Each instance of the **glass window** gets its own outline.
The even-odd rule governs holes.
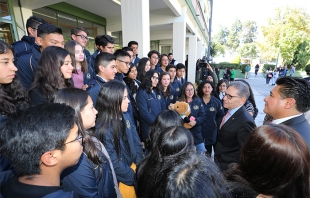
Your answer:
[[[171,49],[171,46],[161,46],[161,54],[169,54]]]
[[[122,31],[117,31],[119,32],[112,32],[112,35],[110,35],[114,38],[115,42],[115,50],[120,49],[123,47],[122,42]]]
[[[53,10],[45,8],[38,8],[40,9],[33,10],[33,15],[39,17],[52,24],[57,25],[57,23],[56,12]]]
[[[0,22],[0,39],[9,44],[13,43],[12,34],[11,36],[11,31],[9,31],[13,28],[11,28],[11,24],[7,23]]]
[[[57,12],[59,27],[62,29],[65,41],[71,40],[71,29],[77,26],[77,21],[76,17],[62,13]]]
[[[8,20],[12,20],[10,14],[8,6],[7,0],[0,0],[0,15],[2,19]]]
[[[159,41],[151,41],[150,44],[150,50],[155,50],[159,51]]]

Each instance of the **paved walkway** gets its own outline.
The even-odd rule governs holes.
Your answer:
[[[249,79],[245,79],[251,86],[255,99],[256,104],[258,109],[259,110],[258,115],[255,120],[257,126],[259,126],[263,125],[263,121],[265,116],[265,114],[263,111],[265,105],[264,101],[263,101],[265,97],[269,95],[274,86],[271,86],[271,80],[268,87],[265,85],[266,81],[265,78],[261,72],[260,71],[256,77],[254,71],[252,71],[251,70]]]

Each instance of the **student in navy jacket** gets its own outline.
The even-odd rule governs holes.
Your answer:
[[[43,51],[40,59],[38,63],[38,70],[29,91],[30,102],[34,105],[37,105],[43,103],[47,103],[57,91],[63,88],[72,86],[71,81],[73,67],[71,63],[71,58],[67,50],[59,47],[53,46],[49,46]]]
[[[8,119],[12,114],[14,115],[19,109],[28,108],[27,98],[27,94],[26,92],[20,83],[18,77],[14,76],[17,70],[13,62],[14,59],[12,50],[10,46],[6,43],[0,40],[0,74],[1,72],[0,81],[0,125],[0,129],[2,126]],[[10,179],[14,176],[13,172],[12,167],[9,162],[4,156],[0,155],[0,188]],[[2,198],[1,193],[0,196]]]
[[[186,81],[185,77],[184,79],[185,69],[185,65],[181,63],[178,63],[176,66],[176,76],[175,78],[181,83],[182,87],[183,85]]]
[[[95,68],[98,73],[95,78],[95,79],[90,82],[88,87],[86,90],[89,94],[92,99],[95,107],[96,105],[97,99],[101,88],[104,83],[114,79],[117,72],[115,65],[115,56],[112,54],[104,52],[102,52],[96,57],[95,64]]]
[[[196,92],[194,86],[191,82],[186,82],[183,86],[180,97],[179,97],[178,101],[181,101],[186,102],[189,104],[191,111],[191,116],[195,119],[189,119],[191,120],[188,124],[192,126],[192,127],[193,128],[189,129],[193,136],[195,145],[198,152],[203,153],[206,151],[204,144],[201,128],[202,125],[205,121],[205,112],[202,100],[196,95]]]
[[[207,150],[207,152],[211,157],[212,150],[212,146],[216,143],[217,139],[217,135],[220,124],[225,114],[221,102],[216,98],[213,95],[215,89],[213,83],[209,81],[204,81],[199,84],[197,91],[198,96],[202,99],[204,108],[205,110],[205,121],[202,125],[202,133],[204,141],[205,146]]]
[[[118,186],[112,163],[106,149],[103,145],[93,134],[90,128],[95,126],[97,110],[93,107],[93,103],[87,92],[76,88],[64,88],[57,92],[53,97],[52,102],[57,103],[63,103],[68,105],[75,109],[76,121],[80,131],[84,131],[85,141],[83,152],[78,163],[74,166],[65,169],[61,175],[64,187],[67,191],[73,191],[75,197],[121,197]]]
[[[148,136],[149,130],[150,127],[155,120],[158,114],[159,114],[164,110],[166,109],[165,102],[163,97],[158,87],[157,86],[158,82],[159,74],[156,70],[151,70],[146,73],[146,76],[144,80],[141,84],[138,91],[136,98],[137,104],[140,112],[141,133],[141,138],[142,142],[145,142]]]
[[[95,132],[96,136],[104,145],[111,159],[118,182],[131,186],[135,185],[135,172],[131,166],[133,166],[141,161],[143,157],[142,149],[142,145],[137,133],[136,129],[130,117],[126,112],[128,108],[129,103],[127,90],[124,84],[116,81],[111,81],[104,84],[101,89],[99,95],[96,106],[98,113]]]
[[[176,75],[176,66],[170,64],[166,67],[167,71],[170,75],[171,79],[171,85],[175,91],[175,94],[179,97],[181,93],[182,86],[181,82],[178,81]]]
[[[170,74],[167,72],[162,72],[161,74],[160,72],[159,79],[158,88],[160,89],[163,97],[165,101],[165,107],[168,108],[168,106],[172,103],[174,104],[177,100],[179,96],[172,86],[171,85]]]

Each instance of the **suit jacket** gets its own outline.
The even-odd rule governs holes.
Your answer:
[[[301,115],[297,117],[292,118],[281,123],[292,128],[299,133],[304,140],[307,144],[309,149],[310,149],[310,126],[306,119],[305,118],[304,114]]]
[[[227,120],[221,128],[218,133],[218,138],[215,150],[215,161],[218,165],[221,170],[223,171],[227,169],[229,164],[234,162],[238,162],[240,157],[240,151],[242,147],[249,135],[256,126],[252,116],[249,114],[244,106],[242,106]]]

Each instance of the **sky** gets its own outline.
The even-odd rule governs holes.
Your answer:
[[[213,8],[212,31],[212,35],[216,34],[219,30],[219,25],[227,26],[229,30],[233,22],[238,18],[243,22],[248,20],[252,20],[256,22],[258,26],[267,25],[268,18],[273,18],[275,15],[275,10],[277,7],[284,8],[287,6],[291,7],[304,8],[310,15],[310,0],[213,0]]]

